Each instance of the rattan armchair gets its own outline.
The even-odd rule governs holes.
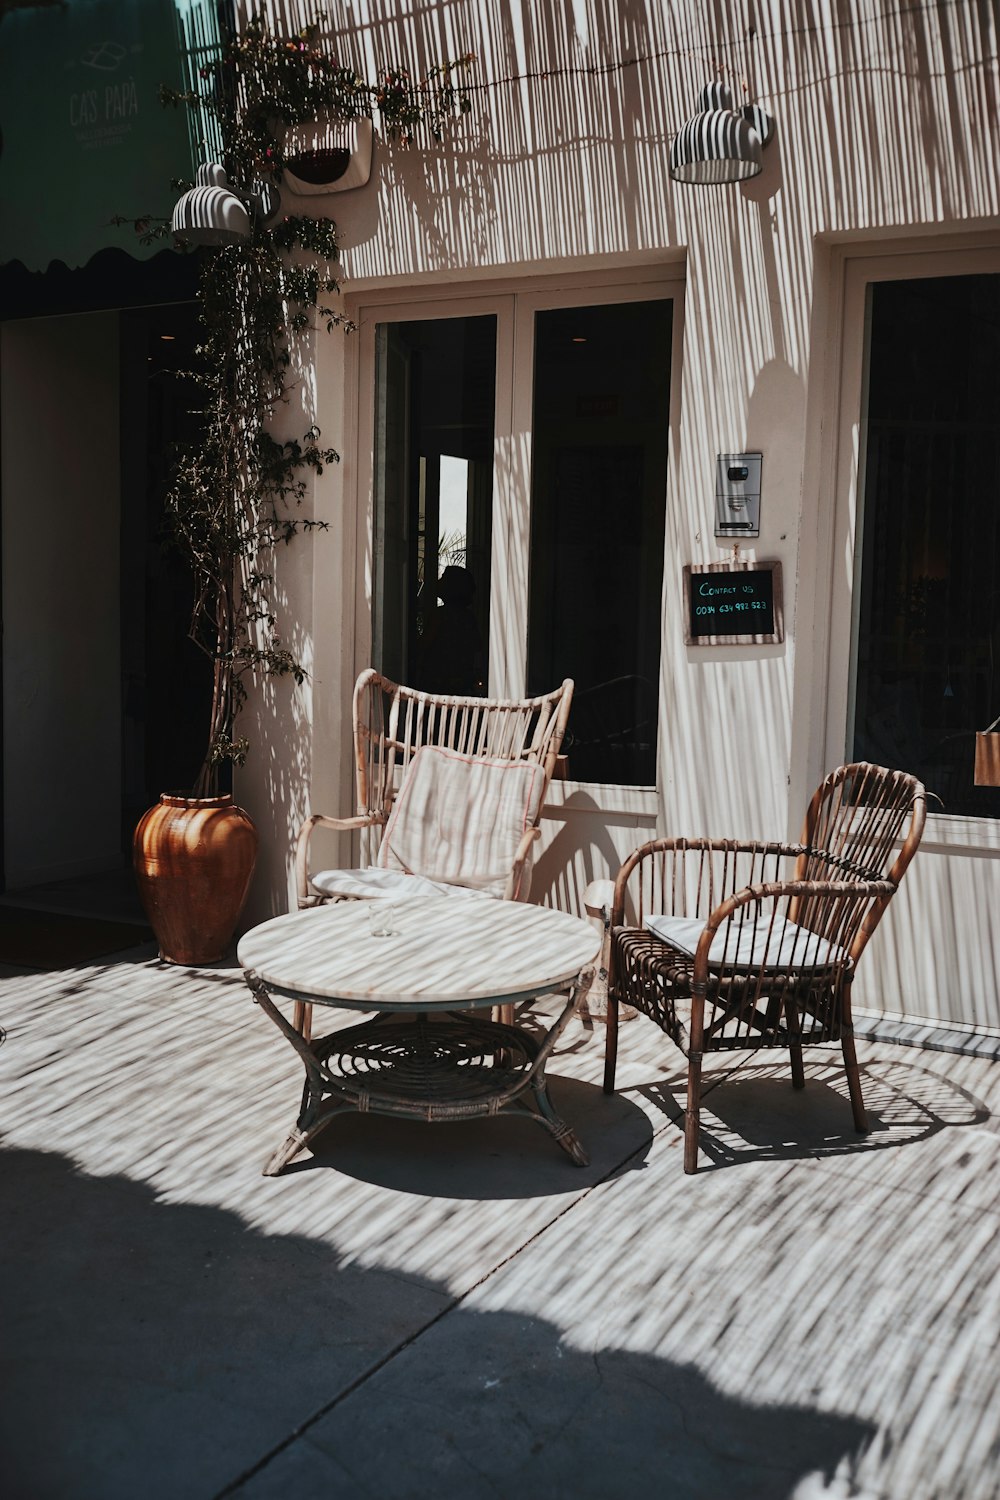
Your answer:
[[[857,964],[919,844],[925,820],[925,790],[918,780],[904,773],[862,763],[840,767],[826,778],[810,802],[800,845],[683,838],[653,840],[635,852],[619,870],[610,917],[609,988],[605,1091],[613,1093],[616,1073],[618,1007],[625,1002],[656,1022],[688,1057],[684,1168],[690,1174],[697,1167],[702,1063],[705,1052],[782,1047],[789,1050],[793,1086],[804,1087],[803,1045],[840,1041],[856,1130],[868,1131],[854,1042],[849,995]]]
[[[533,847],[539,835],[539,821],[568,720],[574,685],[570,678],[549,694],[518,700],[455,697],[429,693],[393,682],[370,668],[358,677],[353,696],[353,728],[355,759],[356,813],[345,818],[313,813],[298,832],[295,860],[298,907],[305,908],[342,897],[323,889],[324,878],[339,872],[313,872],[310,861],[313,834],[320,827],[359,835],[359,870],[377,866],[396,798],[419,751],[430,747],[483,763],[536,766],[529,812],[518,846],[494,893],[509,899],[526,901],[529,893]],[[296,1013],[296,1024],[308,1035],[309,1009],[303,1008]],[[429,872],[415,868],[408,873],[423,877]]]

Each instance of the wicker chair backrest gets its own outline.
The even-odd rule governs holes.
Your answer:
[[[923,786],[910,774],[863,762],[842,766],[830,773],[812,797],[805,819],[801,841],[809,850],[820,851],[825,859],[842,860],[846,872],[870,879],[888,878],[897,886],[919,843],[925,819],[926,795]],[[811,856],[806,854],[797,871],[797,878],[823,878],[813,874]]]
[[[353,712],[358,814],[378,816],[381,825],[365,831],[362,842],[363,863],[373,862],[389,811],[406,769],[417,750],[426,744],[451,749],[463,754],[502,760],[534,762],[543,766],[546,788],[552,776],[568,719],[574,683],[568,678],[552,693],[521,700],[452,697],[429,693],[393,682],[371,669],[362,673],[355,687]]]
[[[795,875],[800,880],[831,879],[831,865],[835,866],[840,880],[888,880],[895,891],[920,842],[926,817],[926,794],[923,785],[908,773],[862,762],[841,766],[829,774],[813,796],[806,814],[801,841],[807,848],[797,861]],[[890,899],[888,894],[877,902],[851,946],[855,960],[859,957]],[[796,919],[803,925],[817,930],[827,914],[813,913],[808,900],[800,904]]]

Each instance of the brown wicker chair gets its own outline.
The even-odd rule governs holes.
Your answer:
[[[419,749],[428,745],[474,758],[538,764],[542,772],[542,785],[533,820],[520,840],[503,893],[505,899],[528,900],[531,859],[546,791],[553,775],[569,715],[574,683],[569,678],[551,693],[521,700],[453,697],[429,693],[395,683],[369,668],[357,680],[352,704],[356,775],[356,814],[345,819],[315,813],[301,826],[295,847],[298,908],[312,907],[334,898],[315,886],[310,870],[311,839],[318,827],[360,834],[360,869],[375,865],[386,824],[406,770]],[[309,1036],[310,1006],[296,1006],[296,1026]]]
[[[619,870],[610,917],[609,989],[605,1091],[614,1092],[619,1004],[627,1003],[655,1021],[689,1057],[684,1170],[693,1173],[697,1166],[702,1056],[709,1051],[788,1047],[794,1087],[803,1088],[802,1046],[840,1040],[857,1131],[867,1131],[850,1011],[850,988],[858,961],[919,845],[925,819],[925,790],[913,776],[864,763],[840,767],[826,778],[810,802],[800,845],[683,838],[653,840],[635,852]],[[644,924],[653,915],[666,917],[658,936]]]

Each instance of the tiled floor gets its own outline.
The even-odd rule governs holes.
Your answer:
[[[813,1051],[805,1093],[793,1092],[783,1058],[767,1053],[711,1073],[699,1174],[683,1176],[677,1122],[683,1060],[646,1020],[623,1027],[619,1097],[600,1093],[602,1031],[574,1024],[552,1066],[554,1096],[592,1151],[592,1166],[576,1169],[540,1128],[511,1118],[435,1127],[361,1116],[338,1121],[284,1177],[263,1179],[259,1166],[295,1116],[298,1063],[230,969],[191,971],[121,957],[116,963],[0,981],[0,1181],[3,1185],[0,1485],[6,1497],[265,1496],[504,1497],[542,1491],[557,1497],[878,1497],[882,1500],[993,1500],[1000,1487],[1000,1067],[993,1060],[863,1042],[860,1047],[873,1133],[856,1137],[836,1053]]]

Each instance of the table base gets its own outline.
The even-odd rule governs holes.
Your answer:
[[[409,1016],[382,1012],[366,1022],[307,1041],[279,1011],[260,978],[250,969],[244,975],[254,997],[298,1052],[307,1071],[301,1107],[295,1127],[266,1163],[263,1175],[277,1176],[334,1116],[348,1112],[374,1113],[433,1122],[451,1122],[509,1112],[525,1115],[543,1125],[577,1165],[588,1166],[589,1159],[572,1129],[556,1114],[547,1092],[543,1065],[577,1006],[580,991],[574,986],[558,1019],[541,1039],[523,1029],[459,1012]]]

